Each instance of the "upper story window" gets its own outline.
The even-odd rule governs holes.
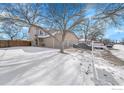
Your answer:
[[[43,33],[44,32],[40,31],[40,35],[43,35]]]
[[[41,35],[45,36],[47,34],[45,32],[41,31],[39,31],[39,35]]]

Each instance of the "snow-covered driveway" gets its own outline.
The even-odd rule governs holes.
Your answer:
[[[35,50],[35,52],[30,51],[26,52],[21,48],[17,49],[1,50],[0,51],[1,55],[2,54],[0,58],[0,84],[2,85],[7,84],[26,85],[35,84],[48,85],[52,84],[53,85],[59,84],[68,85],[73,85],[80,84],[79,74],[80,72],[79,70],[80,66],[78,62],[75,61],[77,60],[71,59],[70,60],[71,56],[69,55],[67,55],[58,53],[58,50],[53,49],[41,48],[41,50],[39,49],[40,51]],[[2,53],[3,51],[3,55]]]
[[[0,51],[0,85],[124,85],[124,77],[123,79],[124,73],[124,66],[116,66],[112,64],[100,57],[95,56],[95,66],[98,79],[97,81],[94,81],[93,76],[92,66],[91,64],[92,60],[91,53],[90,51],[86,51],[84,50],[83,52],[79,51],[75,52],[65,51],[68,53],[64,54],[60,54],[58,49],[43,48],[33,47],[15,47],[13,48],[1,48]]]

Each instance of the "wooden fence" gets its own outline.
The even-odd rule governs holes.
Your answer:
[[[0,40],[0,48],[9,47],[22,46],[31,46],[31,41],[17,40]]]

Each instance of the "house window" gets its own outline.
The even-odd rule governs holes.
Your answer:
[[[39,34],[44,36],[45,34],[45,32],[41,31],[39,31]]]
[[[40,31],[40,35],[43,35],[43,33],[44,32]]]

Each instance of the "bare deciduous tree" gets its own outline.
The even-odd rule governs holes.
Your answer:
[[[122,38],[121,42],[124,46],[124,38]]]
[[[61,50],[61,52],[64,52],[64,40],[67,32],[69,31],[73,31],[78,25],[82,24],[82,22],[86,22],[84,21],[88,19],[85,19],[85,5],[83,4],[12,4],[12,5],[5,8],[4,10],[8,13],[8,17],[3,18],[2,20],[10,20],[10,19],[22,26],[34,26],[41,29],[45,32],[47,33],[54,38],[59,42],[60,42]],[[117,10],[119,11],[123,10],[123,6],[121,4],[119,5],[115,5],[117,6],[112,9],[114,10],[104,9],[105,7],[102,8],[102,12],[100,11],[95,15],[96,16],[91,19],[99,20],[109,18],[113,18],[112,16],[108,16],[108,15],[112,15],[115,16],[115,14],[118,16],[116,13],[117,13],[120,15],[121,12],[117,12]],[[94,25],[93,25],[89,27],[88,22],[87,22],[84,28],[86,29],[84,30],[85,38],[86,40],[90,35],[91,39],[97,38],[95,37],[98,36],[99,36],[104,33],[102,31],[104,30],[101,28],[99,28],[98,24]],[[47,30],[45,28],[53,29],[52,28],[59,30],[61,33],[61,40],[59,40]],[[91,32],[92,34],[87,33],[87,30]],[[102,21],[99,25],[103,26]],[[118,7],[121,6],[121,8]],[[89,29],[91,30],[88,30]]]
[[[89,36],[88,34],[90,40],[93,40],[102,39],[104,35],[105,29],[103,25],[104,24],[102,24],[98,22],[98,24],[96,21],[95,23],[91,25],[90,30]]]
[[[90,20],[89,19],[84,22],[86,23],[82,23],[79,25],[78,26],[75,30],[80,32],[81,37],[84,38],[84,41],[87,42],[88,36],[90,32]]]
[[[49,34],[51,36],[57,40],[59,39],[55,38],[55,36],[54,36],[48,31],[42,27],[42,21],[43,23],[44,19],[48,19],[43,15],[45,11],[42,12],[43,8],[42,5],[44,4],[39,4],[35,3],[31,4],[26,4],[22,3],[24,4],[12,4],[8,6],[5,7],[4,10],[7,16],[0,16],[0,19],[2,22],[8,20],[6,21],[12,20],[14,23],[23,27],[27,26],[28,27],[34,26],[41,29],[45,32]]]
[[[83,7],[85,7],[81,4],[48,4],[48,17],[50,22],[49,23],[51,22],[54,28],[58,29],[59,30],[61,34],[60,45],[61,46],[60,51],[62,54],[64,51],[64,40],[67,32],[70,31],[71,31],[75,28],[76,28],[77,25],[81,24],[84,20],[84,13],[85,11]]]
[[[103,25],[103,23],[102,25],[99,21],[97,22],[98,21],[94,22],[92,20],[88,19],[85,21],[85,23],[80,24],[77,28],[76,30],[79,30],[81,35],[83,36],[85,42],[87,42],[87,40],[91,40],[89,41],[94,40],[95,40],[99,38],[102,38],[104,35],[104,29],[105,29]]]
[[[43,10],[42,4],[14,4],[14,5],[7,7],[4,9],[8,12],[9,16],[9,17],[4,18],[3,20],[7,20],[11,19],[15,22],[17,22],[21,24],[21,25],[26,24],[30,25],[28,26],[32,26],[32,25],[43,30],[43,31],[47,33],[54,38],[59,42],[60,42],[61,48],[61,52],[65,52],[63,50],[65,35],[66,37],[66,32],[71,31],[79,24],[83,21],[84,21],[84,17],[83,15],[84,11],[83,7],[85,7],[81,4],[46,4],[47,7],[44,7],[47,9],[44,11],[43,12],[40,10]],[[44,26],[50,27],[48,26],[53,27],[61,31],[62,35],[62,39],[60,40],[59,40],[48,31],[44,29],[44,28],[41,24],[43,23],[41,22],[48,23]],[[47,11],[48,14],[44,14],[45,11]],[[52,22],[52,26],[51,24]]]
[[[1,28],[2,31],[1,32],[5,34],[12,40],[17,39],[19,32],[20,34],[21,29],[22,28],[18,26],[11,21],[6,21],[2,23]]]
[[[97,11],[96,15],[92,18],[98,20],[102,20],[103,22],[108,23],[112,25],[112,24],[117,27],[121,27],[119,26],[123,25],[123,20],[124,22],[123,18],[124,20],[124,4],[117,3],[115,4],[107,4],[103,6],[99,9],[97,9]]]

